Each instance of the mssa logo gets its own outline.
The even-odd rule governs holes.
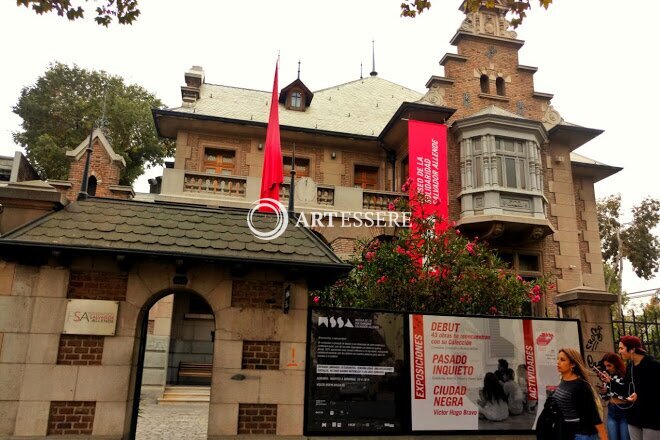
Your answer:
[[[319,328],[323,326],[331,328],[344,328],[342,327],[352,328],[354,327],[350,320],[347,317],[345,320],[341,317],[336,318],[333,316],[329,317],[319,316],[318,319],[318,324],[317,322]]]

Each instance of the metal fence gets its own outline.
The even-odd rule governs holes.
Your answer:
[[[640,338],[644,347],[648,353],[657,358],[660,358],[660,314],[656,311],[651,311],[636,315],[633,310],[631,314],[618,319],[613,316],[612,320],[613,326],[614,346],[617,347],[620,337],[627,335],[633,335]]]

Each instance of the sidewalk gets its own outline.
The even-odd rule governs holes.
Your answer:
[[[188,403],[160,405],[143,401],[140,406],[140,414],[138,419],[136,440],[161,440],[178,439],[195,440],[207,438],[207,432],[209,404],[201,403]]]

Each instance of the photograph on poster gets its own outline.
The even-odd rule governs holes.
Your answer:
[[[535,428],[536,420],[549,392],[560,382],[556,368],[556,357],[559,349],[565,347],[580,348],[577,321],[530,319],[440,316],[409,314],[409,327],[411,382],[411,431],[528,431]]]
[[[345,434],[353,432],[400,433],[402,429],[403,408],[408,397],[403,391],[405,383],[402,375],[404,366],[404,314],[352,310],[330,309],[311,311],[308,341],[308,348],[305,433],[330,434]]]

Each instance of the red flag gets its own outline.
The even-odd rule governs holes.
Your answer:
[[[436,225],[436,231],[445,230],[448,226],[448,182],[447,159],[447,125],[418,121],[410,119],[408,124],[409,136],[409,154],[410,198],[413,217],[426,218],[433,213],[441,219]],[[418,192],[426,197],[428,203],[420,204],[414,202]]]
[[[265,143],[264,158],[260,196],[261,199],[268,198],[279,201],[279,192],[280,186],[283,182],[283,160],[281,151],[280,134],[278,107],[278,70],[279,58],[276,64],[272,94],[270,108],[270,112]],[[270,212],[269,208],[261,208],[260,211]]]

